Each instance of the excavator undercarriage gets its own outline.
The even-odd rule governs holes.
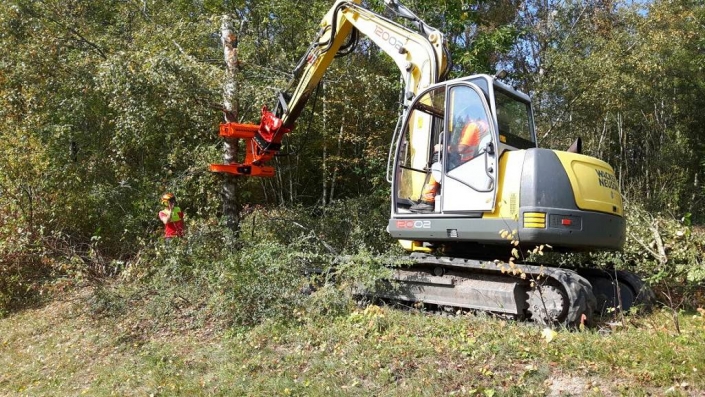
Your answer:
[[[628,311],[637,306],[648,309],[653,301],[653,294],[635,274],[623,271],[615,273],[591,269],[578,270],[494,261],[486,261],[413,253],[408,257],[412,265],[395,269],[390,280],[380,283],[373,289],[357,289],[354,294],[394,301],[400,301],[450,311],[463,310],[489,312],[518,320],[528,320],[542,324],[572,327],[593,325],[596,318],[613,310]]]

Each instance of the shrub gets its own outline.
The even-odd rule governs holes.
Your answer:
[[[25,230],[20,227],[11,227],[12,223],[3,223],[0,218],[0,317],[7,315],[10,311],[35,303],[41,294],[43,282],[51,275],[54,263],[52,259],[45,255],[45,251],[39,240],[33,236],[32,231]]]
[[[139,259],[129,265],[122,277],[132,285],[132,290],[124,297],[149,296],[144,305],[150,320],[163,323],[169,322],[176,308],[201,311],[199,316],[209,316],[213,320],[231,326],[250,326],[261,323],[265,319],[284,319],[289,317],[293,309],[301,306],[304,296],[300,293],[307,280],[303,270],[307,264],[306,254],[297,242],[287,245],[272,240],[255,242],[238,240],[232,232],[214,223],[191,223],[187,236],[167,243],[161,241],[140,253]]]
[[[600,265],[613,264],[618,268],[630,270],[639,274],[651,285],[662,298],[666,298],[670,307],[674,301],[674,296],[685,305],[696,307],[704,303],[699,292],[705,281],[705,263],[703,263],[703,247],[705,247],[705,231],[692,225],[688,214],[678,219],[668,214],[651,214],[638,204],[631,203],[624,208],[627,215],[627,239],[622,252],[609,252],[592,255],[592,262]]]
[[[97,315],[123,315],[125,311],[113,309],[130,307],[132,315],[156,327],[189,326],[175,321],[176,317],[189,321],[210,321],[229,327],[251,327],[267,320],[284,322],[300,318],[304,312],[311,317],[337,315],[348,312],[352,304],[350,293],[352,286],[369,286],[389,273],[384,260],[361,243],[357,248],[350,243],[346,249],[359,251],[354,255],[336,256],[326,249],[315,231],[295,225],[302,218],[317,219],[302,209],[277,207],[268,211],[258,208],[250,212],[238,236],[213,221],[191,222],[186,237],[167,242],[159,241],[141,251],[126,267],[121,276],[124,282],[119,291],[97,289],[91,305]],[[266,227],[257,227],[259,222],[256,217],[267,217]],[[288,219],[284,227],[274,227],[281,219]],[[349,223],[352,231],[359,226]],[[252,228],[246,228],[248,219]]]
[[[247,241],[259,241],[270,240],[287,244],[302,238],[310,239],[312,244],[310,249],[314,251],[341,254],[353,254],[366,251],[377,252],[387,252],[395,243],[385,230],[389,220],[388,197],[370,196],[334,201],[324,208],[318,207],[307,208],[302,206],[265,208],[257,207],[246,209],[241,225],[241,237]]]

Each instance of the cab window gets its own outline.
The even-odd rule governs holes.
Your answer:
[[[489,122],[483,102],[478,92],[467,86],[454,86],[449,91],[450,104],[448,122],[449,139],[448,144],[444,146],[445,154],[445,170],[450,171],[478,156],[482,149],[481,145],[490,137]]]
[[[532,129],[532,122],[529,104],[519,100],[499,89],[495,89],[495,97],[498,127],[501,142],[519,149],[528,149],[536,146]]]
[[[440,142],[440,136],[443,129],[445,110],[445,87],[442,86],[423,94],[414,104],[407,119],[398,149],[398,163],[396,191],[398,204],[403,207],[419,200],[433,157],[433,147]]]

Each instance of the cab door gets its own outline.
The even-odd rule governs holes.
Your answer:
[[[498,161],[497,138],[494,120],[484,95],[479,87],[471,83],[460,83],[449,87],[446,95],[445,138],[449,144],[444,145],[443,168],[441,184],[441,212],[488,212],[494,209],[497,190]],[[468,127],[469,123],[479,124],[480,135],[474,142],[472,149],[464,148],[461,155],[458,147],[468,140],[463,138],[464,129]]]

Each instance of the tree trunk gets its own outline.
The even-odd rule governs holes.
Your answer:
[[[616,116],[617,118],[617,126],[618,134],[620,138],[620,151],[619,155],[618,168],[618,175],[619,191],[624,193],[624,184],[625,180],[629,177],[628,172],[628,161],[625,153],[625,149],[627,142],[627,137],[626,132],[623,128],[623,122],[621,112],[618,111]]]
[[[283,172],[281,172],[282,167],[281,167],[279,159],[275,157],[276,164],[276,168],[280,172],[276,172],[277,184],[273,184],[275,189],[275,193],[281,205],[285,205],[285,192],[284,187]]]
[[[237,121],[238,104],[236,75],[238,62],[237,45],[237,36],[233,29],[233,22],[230,16],[223,15],[221,25],[221,41],[223,46],[226,69],[223,87],[223,104],[226,122],[232,122]],[[237,232],[239,225],[240,204],[237,196],[239,180],[238,176],[224,173],[222,194],[223,204],[223,215],[226,226],[231,230]],[[237,140],[225,138],[223,158],[225,164],[237,163],[238,145]]]
[[[327,204],[327,144],[326,140],[327,130],[327,119],[326,94],[325,87],[321,81],[322,91],[323,91],[322,112],[322,160],[322,198],[321,196],[322,207],[325,208]]]
[[[337,144],[337,148],[336,159],[330,184],[331,186],[329,197],[329,201],[333,201],[334,198],[337,173],[341,156],[343,135],[345,123],[345,116],[342,116],[341,124],[338,137]]]
[[[696,204],[698,203],[699,181],[698,179],[699,171],[695,171],[693,185],[691,199],[688,206],[688,212],[692,215],[696,210]]]

